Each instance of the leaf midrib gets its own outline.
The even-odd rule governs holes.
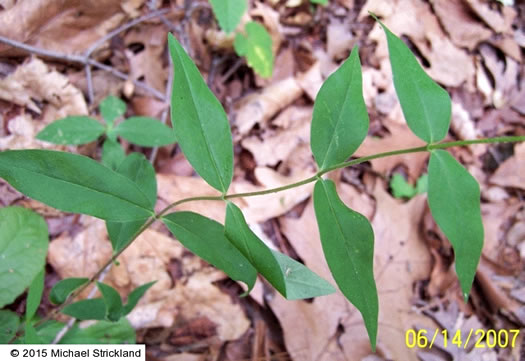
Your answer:
[[[46,174],[38,172],[21,167],[15,165],[10,168],[15,168],[34,174],[54,180],[65,183],[74,187],[84,188],[97,193],[112,197],[140,208],[146,210],[149,214],[151,211],[139,204],[127,199],[118,196],[114,194],[104,192],[95,188],[90,187],[76,183],[73,183],[63,179],[50,176]],[[138,191],[142,192],[141,190]]]
[[[212,164],[222,188],[222,192],[226,192],[226,188],[221,175],[218,169],[217,162],[215,155],[210,148],[208,139],[202,125],[200,112],[195,102],[194,92],[192,84],[189,79],[187,69],[185,65],[181,55],[179,53],[179,49],[176,48],[176,52],[180,63],[183,69],[183,75],[190,91],[190,98],[196,113],[199,119],[198,124],[200,131],[201,135],[204,139],[205,147]]]

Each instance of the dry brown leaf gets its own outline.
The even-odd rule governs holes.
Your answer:
[[[463,0],[477,16],[495,31],[499,33],[512,33],[512,28],[511,28],[513,21],[517,14],[516,10],[509,6],[505,6],[485,0]]]
[[[294,126],[284,130],[268,130],[263,134],[262,139],[256,136],[252,136],[244,139],[241,143],[243,147],[250,151],[253,155],[258,166],[273,166],[289,157],[291,153],[295,151],[297,147],[303,144],[309,144],[310,138],[310,128],[311,110],[309,115],[298,108],[289,107],[286,111],[286,115],[289,117],[301,118],[299,122],[295,122]],[[296,110],[298,112],[288,111],[288,109]],[[283,117],[280,117],[282,122]]]
[[[481,42],[490,38],[493,32],[480,23],[477,18],[473,16],[471,11],[466,3],[461,0],[457,1],[441,0],[434,0],[431,2],[433,8],[441,23],[456,46],[461,47],[465,47],[472,50]]]
[[[298,76],[297,79],[298,83],[311,100],[314,101],[323,83],[323,80],[321,72],[321,65],[319,61],[317,61],[304,73]]]
[[[514,151],[514,155],[503,162],[496,171],[490,178],[490,183],[505,187],[509,187],[525,189],[525,143],[515,144]]]
[[[278,112],[300,97],[302,93],[302,89],[294,78],[288,78],[279,82],[273,84],[267,87],[260,93],[249,96],[242,100],[240,106],[236,113],[235,122],[240,135],[247,134],[254,125],[258,123],[262,126]]]
[[[39,59],[34,57],[27,62],[21,65],[12,73],[0,80],[0,98],[14,103],[21,106],[25,106],[37,113],[41,113],[41,110],[34,101],[43,102],[47,102],[56,108],[55,117],[63,117],[74,114],[79,115],[87,115],[87,107],[82,93],[70,83],[67,77],[56,71],[52,70],[43,62]]]
[[[331,19],[330,23],[327,27],[326,32],[327,30],[327,52],[330,57],[335,60],[340,60],[347,57],[352,47],[356,40],[350,30],[348,22],[342,22],[338,20],[335,17]]]
[[[91,0],[85,1],[73,0],[58,2],[51,0],[32,0],[30,1],[19,1],[12,7],[0,13],[0,22],[3,26],[0,30],[0,35],[46,49],[69,54],[84,52],[87,47],[116,27],[129,16],[125,12],[139,8],[146,0]],[[0,52],[4,55],[13,55],[21,53],[4,44],[0,44]],[[138,14],[135,10],[133,14]]]
[[[416,0],[398,0],[394,1],[380,0],[369,0],[361,13],[361,18],[367,15],[368,10],[384,18],[385,25],[398,36],[406,35],[417,47],[423,56],[429,63],[430,67],[424,70],[436,81],[447,86],[458,86],[464,83],[471,84],[475,73],[474,63],[471,57],[463,50],[456,47],[444,33],[436,17],[431,10],[429,4]],[[382,72],[391,73],[385,34],[377,23],[369,35],[370,38],[378,43],[376,53],[380,60]]]
[[[161,361],[205,361],[206,357],[206,355],[202,354],[197,354],[183,353],[181,354],[174,354],[161,359],[163,360]]]

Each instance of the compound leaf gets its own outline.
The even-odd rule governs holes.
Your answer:
[[[428,201],[431,212],[437,224],[450,241],[454,249],[456,270],[465,301],[467,300],[473,282],[483,246],[484,232],[481,215],[480,204],[480,189],[478,183],[470,174],[454,157],[444,150],[434,150],[431,154],[428,173]]]
[[[223,226],[215,221],[198,214],[191,212],[177,212],[166,215],[162,218],[163,222],[179,241],[192,252],[206,261],[220,269],[230,276],[233,280],[242,281],[247,285],[249,290],[253,288],[257,276],[257,272],[250,262],[246,259],[238,249],[234,247],[226,237]]]
[[[173,35],[168,35],[170,53],[174,63],[174,75],[171,108],[171,120],[176,137],[183,152],[197,173],[210,185],[223,193],[227,191],[233,176],[233,144],[228,119],[221,104],[207,86],[197,68]]]
[[[20,324],[20,320],[17,314],[13,312],[6,310],[0,310],[0,344],[7,344],[13,337],[16,333]]]
[[[242,33],[237,33],[234,43],[235,52],[240,56],[245,56],[248,64],[251,67],[261,76],[267,78],[272,76],[273,71],[274,57],[272,49],[272,41],[271,37],[264,26],[256,22],[248,22],[245,26],[244,32],[246,33],[246,37]]]
[[[387,38],[394,84],[407,124],[416,135],[427,143],[434,143],[440,141],[447,135],[451,117],[451,102],[449,94],[427,75],[406,44],[394,34],[376,18],[383,28]]]
[[[378,297],[373,272],[374,237],[372,228],[366,217],[348,208],[339,198],[334,183],[330,180],[318,180],[314,189],[314,206],[322,243],[325,258],[332,274],[339,288],[347,299],[361,312],[369,337],[372,349],[375,350],[378,322]]]
[[[49,296],[49,300],[54,304],[61,304],[65,302],[70,293],[74,291],[81,286],[88,282],[89,278],[66,278],[56,283],[51,290]]]
[[[141,116],[137,116],[135,117],[131,117],[122,122],[114,129],[115,133],[130,142],[141,146],[148,147],[162,146],[172,144],[176,142],[176,139],[172,129],[162,123],[158,120],[153,118]]]
[[[45,271],[43,267],[42,269],[33,280],[29,287],[26,302],[26,310],[25,314],[26,322],[29,322],[35,315],[41,300],[44,287]]]
[[[94,299],[87,299],[75,302],[63,308],[61,312],[65,314],[78,319],[79,320],[105,320],[106,316],[106,304],[103,298],[96,298]]]
[[[246,0],[210,0],[213,12],[215,15],[222,30],[228,33],[232,32],[237,27],[241,20],[242,16],[246,10],[247,4]]]
[[[279,252],[270,250],[252,231],[247,224],[241,211],[237,206],[228,201],[226,212],[225,232],[226,236],[231,242],[252,264],[261,275],[278,291],[286,298],[290,300],[310,298],[329,294],[334,292],[335,290],[328,282],[321,278],[302,264]]]
[[[117,97],[110,95],[102,100],[100,104],[100,112],[103,118],[111,128],[116,119],[121,116],[126,112],[126,105],[124,101]]]
[[[16,189],[27,196],[63,211],[91,215],[102,219],[118,221],[127,221],[147,218],[153,214],[151,203],[143,192],[134,182],[87,157],[71,153],[43,150],[11,150],[0,153],[0,176]]]
[[[141,297],[145,294],[148,289],[156,283],[156,281],[152,281],[152,282],[147,283],[140,286],[134,289],[128,296],[126,305],[123,306],[122,315],[123,316],[125,316],[130,313],[137,304]]]
[[[0,209],[0,308],[13,302],[32,283],[35,278],[44,267],[48,248],[48,234],[47,225],[43,218],[38,214],[30,210],[19,207],[8,207]]]
[[[94,141],[105,132],[104,126],[94,119],[87,116],[71,116],[57,120],[47,126],[37,134],[36,138],[40,140],[62,145],[76,145],[88,143]]]
[[[123,307],[122,300],[119,293],[112,287],[101,282],[97,282],[97,286],[99,290],[103,297],[106,307],[106,319],[110,321],[115,322],[119,320],[122,315]]]
[[[311,129],[311,148],[318,166],[322,170],[339,163],[343,162],[355,152],[367,135],[369,124],[369,119],[362,93],[362,74],[359,56],[358,48],[356,45],[347,60],[340,66],[338,70],[328,77],[322,86],[315,100]]]

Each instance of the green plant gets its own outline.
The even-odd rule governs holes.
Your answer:
[[[100,113],[105,123],[105,127],[95,119],[87,116],[71,116],[57,120],[46,127],[37,134],[37,139],[60,145],[80,145],[94,141],[105,135],[102,154],[102,163],[115,170],[125,158],[124,152],[117,141],[117,135],[132,143],[146,147],[153,147],[171,144],[176,141],[173,132],[165,125],[153,118],[141,116],[129,117],[115,126],[115,122],[126,113],[126,104],[120,99],[114,96],[108,96],[100,102]]]
[[[273,71],[274,57],[272,49],[272,40],[265,27],[256,22],[251,21],[246,23],[243,31],[235,34],[234,49],[239,56],[244,56],[249,66],[253,68],[259,75],[266,78],[271,77]],[[234,31],[240,23],[242,17],[246,10],[247,6],[246,0],[210,0],[211,5],[220,27],[228,34]]]
[[[3,286],[0,296],[0,308],[11,303],[28,288],[25,314],[22,320],[15,312],[0,309],[0,343],[7,343],[12,340],[20,329],[24,329],[24,337],[16,339],[17,343],[35,344],[50,343],[65,325],[55,321],[48,321],[35,326],[39,321],[36,312],[41,301],[44,287],[44,269],[49,238],[46,223],[42,217],[33,211],[19,207],[0,208],[0,247],[1,251],[0,280]],[[61,311],[80,320],[86,319],[102,321],[85,329],[74,327],[60,340],[64,343],[105,343],[134,342],[135,338],[134,330],[124,317],[134,308],[140,298],[153,283],[149,283],[139,287],[130,293],[127,304],[123,306],[119,295],[115,289],[103,283],[96,283],[103,296],[101,299],[89,299],[70,304]],[[57,283],[52,289],[49,298],[54,305],[64,303],[70,293],[88,282],[88,278],[68,278]]]
[[[469,294],[483,243],[483,230],[481,222],[479,184],[444,148],[471,144],[524,141],[525,137],[503,137],[442,143],[450,125],[451,103],[448,93],[429,78],[405,44],[383,25],[387,37],[396,90],[408,125],[415,134],[426,142],[426,146],[390,151],[347,161],[367,135],[369,119],[362,94],[362,75],[357,46],[348,59],[323,84],[315,101],[311,130],[311,146],[318,170],[313,176],[286,186],[256,192],[229,194],[228,190],[233,178],[233,142],[227,117],[220,103],[206,85],[197,68],[175,38],[169,33],[168,43],[175,70],[171,103],[171,116],[173,129],[181,149],[198,174],[211,186],[221,192],[220,196],[202,196],[180,199],[155,214],[156,186],[154,170],[142,155],[130,154],[115,171],[87,157],[68,153],[42,150],[14,150],[0,153],[0,176],[24,194],[63,211],[90,215],[106,220],[114,251],[112,259],[89,279],[67,279],[58,284],[52,293],[52,301],[60,304],[40,325],[60,311],[81,319],[120,320],[150,284],[140,287],[124,306],[118,294],[106,286],[96,284],[104,298],[74,302],[75,298],[98,277],[137,236],[157,220],[162,221],[181,243],[191,251],[228,274],[232,279],[244,282],[251,289],[259,272],[287,299],[309,298],[328,294],[334,291],[333,286],[296,261],[278,252],[270,250],[249,228],[241,211],[231,200],[288,190],[315,181],[313,199],[325,258],[340,291],[362,314],[372,348],[375,349],[378,324],[378,298],[373,271],[374,236],[372,227],[366,217],[350,209],[340,200],[334,183],[322,177],[331,171],[387,156],[419,152],[429,152],[428,183],[428,199],[431,212],[438,225],[452,243],[456,258],[456,270],[465,300]],[[208,200],[224,200],[226,208],[225,226],[194,212],[169,212],[183,203]],[[8,318],[6,325],[12,330],[17,321],[0,312],[0,317]],[[39,279],[30,286],[30,294],[40,287]],[[32,327],[27,327],[25,338],[35,336]]]
[[[416,183],[415,187],[408,183],[402,175],[397,173],[392,176],[389,184],[391,189],[392,189],[392,193],[395,198],[411,198],[418,194],[421,194],[426,192],[428,188],[428,174],[424,174],[419,177]]]

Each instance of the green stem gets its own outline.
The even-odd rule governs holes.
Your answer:
[[[372,160],[385,157],[418,152],[431,151],[435,149],[444,149],[456,146],[463,146],[477,144],[484,144],[514,142],[518,142],[525,141],[525,136],[509,136],[471,140],[466,140],[440,143],[380,153],[340,163],[330,167],[318,171],[315,175],[300,181],[283,186],[260,191],[214,196],[199,196],[182,199],[170,204],[152,217],[139,229],[131,240],[121,249],[112,256],[101,269],[90,278],[88,282],[69,296],[66,301],[51,312],[45,317],[35,324],[35,327],[50,319],[68,305],[71,304],[76,297],[91,284],[96,281],[105,268],[111,265],[124,250],[145,230],[169,211],[173,208],[182,204],[194,201],[219,201],[237,198],[257,196],[280,192],[311,183],[317,180],[323,175],[331,171],[363,163]]]

